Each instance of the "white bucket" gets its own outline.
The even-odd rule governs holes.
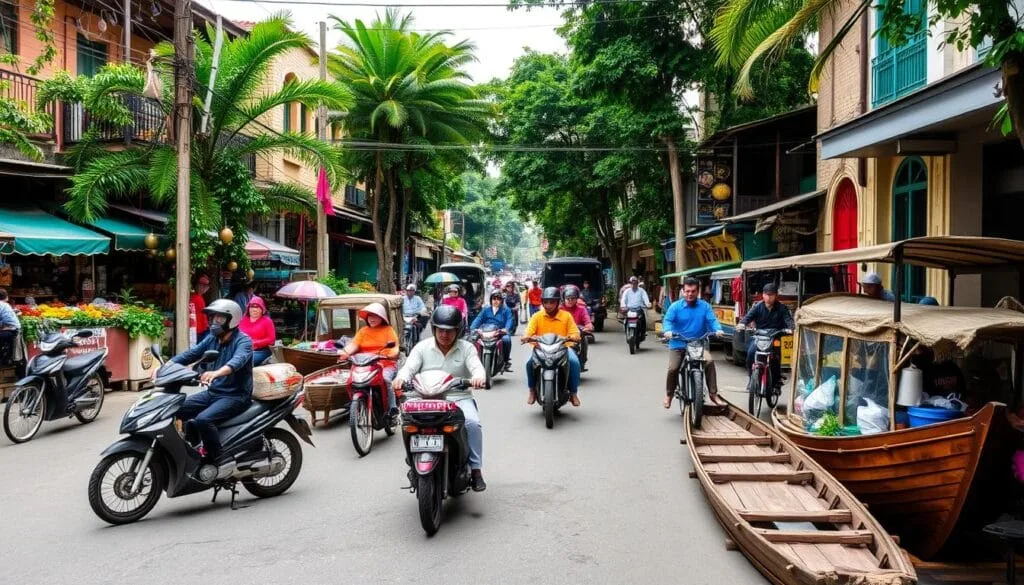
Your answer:
[[[902,406],[918,406],[921,401],[923,385],[923,371],[911,365],[902,369],[899,381],[899,389],[896,404]]]

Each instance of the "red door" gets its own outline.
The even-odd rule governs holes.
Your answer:
[[[857,220],[857,199],[854,184],[848,179],[843,179],[838,187],[835,199],[833,213],[833,250],[841,250],[854,248],[858,247]],[[847,273],[847,290],[854,293],[857,289],[856,279],[857,273],[856,264],[851,264],[846,267]]]

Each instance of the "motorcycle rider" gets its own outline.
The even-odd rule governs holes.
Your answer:
[[[222,449],[217,426],[246,410],[250,404],[253,387],[253,351],[251,338],[238,329],[242,316],[242,309],[233,300],[219,299],[204,308],[208,321],[210,334],[196,345],[173,357],[171,361],[184,365],[195,363],[209,350],[217,351],[218,355],[212,364],[200,377],[200,382],[208,388],[188,396],[178,412],[178,416],[184,423],[186,439],[195,446],[201,458],[214,461]],[[201,442],[195,442],[197,434]]]
[[[645,339],[647,330],[646,317],[646,309],[651,308],[651,303],[647,294],[646,290],[640,287],[638,278],[632,275],[629,280],[629,287],[622,292],[620,300],[620,313],[624,313],[628,311],[634,311],[638,313],[638,328],[640,335],[640,340]]]
[[[443,305],[451,306],[459,310],[464,319],[468,319],[468,305],[466,299],[460,296],[460,286],[456,284],[450,284],[447,289],[447,293],[441,301]]]
[[[418,294],[415,284],[410,283],[405,288],[405,294],[402,299],[403,305],[402,309],[404,316],[416,316],[417,337],[422,332],[427,320],[425,304]]]
[[[762,288],[762,301],[755,304],[737,324],[737,329],[742,330],[746,328],[757,329],[770,329],[792,331],[795,327],[794,319],[788,307],[782,303],[778,301],[778,288],[776,284],[769,282]],[[781,352],[773,347],[775,354],[772,365],[772,379],[781,384]],[[746,369],[750,373],[755,356],[755,345],[752,338],[748,344],[746,360]]]
[[[565,338],[571,343],[580,342],[580,332],[573,317],[567,312],[559,309],[560,295],[557,287],[548,287],[542,290],[541,301],[542,310],[532,316],[521,339],[521,343],[529,343],[535,341],[537,337],[550,333],[556,334]],[[577,408],[581,403],[577,395],[580,379],[580,372],[581,368],[579,359],[574,351],[567,351],[569,366],[569,383],[570,402]],[[530,352],[525,365],[526,369],[529,394],[527,404],[534,404],[537,398],[534,377],[535,372],[532,360],[532,352]]]
[[[664,400],[664,408],[670,408],[676,385],[679,371],[682,365],[686,347],[685,341],[672,338],[671,334],[675,332],[687,339],[698,338],[712,331],[719,336],[725,335],[710,304],[699,298],[700,286],[698,279],[688,277],[683,282],[682,297],[671,304],[663,319],[663,336],[669,341],[670,357],[666,380],[666,396]],[[710,351],[704,351],[705,377],[711,402],[717,403],[717,374],[712,356]]]
[[[514,319],[512,328],[509,332],[512,336],[516,333],[518,322],[518,316],[520,311],[521,299],[519,293],[516,292],[516,285],[511,281],[505,284],[504,289],[505,296],[504,299],[505,304],[516,318]]]
[[[598,298],[595,291],[590,288],[590,281],[585,279],[582,283],[582,287],[580,291],[580,297],[587,305],[591,304],[594,300]]]
[[[510,309],[504,305],[503,296],[499,289],[490,293],[490,305],[479,312],[471,325],[469,330],[474,331],[488,324],[493,324],[501,330],[502,336],[502,349],[505,362],[505,371],[511,371],[510,353],[511,349],[511,339],[510,332],[514,326],[515,318]]]
[[[584,333],[591,333],[594,328],[587,307],[584,303],[580,303],[580,290],[574,285],[565,285],[562,291],[562,296],[563,300],[560,308],[572,315],[575,322],[580,331]],[[587,361],[587,357],[586,353],[588,349],[587,345],[581,343],[581,365]],[[586,368],[581,368],[582,372]]]
[[[464,320],[457,308],[442,304],[434,310],[431,319],[433,337],[419,342],[409,354],[403,366],[396,375],[393,385],[394,390],[402,390],[406,382],[415,375],[423,371],[442,370],[453,376],[467,379],[473,388],[483,388],[486,383],[486,373],[473,344],[460,338]],[[487,487],[482,474],[483,437],[478,409],[471,390],[448,393],[448,398],[459,406],[465,418],[469,442],[472,489],[477,492],[484,491]]]
[[[387,387],[387,398],[390,418],[397,415],[398,411],[395,393],[390,383],[395,377],[395,360],[400,352],[398,339],[394,330],[389,324],[387,311],[381,303],[374,302],[359,310],[358,316],[366,321],[366,325],[358,330],[352,340],[338,353],[339,361],[345,360],[354,353],[364,352],[384,355],[388,359],[384,364],[383,374]],[[387,343],[394,343],[393,347],[388,348]]]

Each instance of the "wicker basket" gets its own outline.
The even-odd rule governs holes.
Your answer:
[[[323,422],[325,426],[329,421],[329,415],[332,410],[344,409],[348,407],[350,400],[347,385],[349,373],[346,365],[334,365],[307,375],[304,380],[305,397],[304,406],[311,413],[313,426],[317,425],[317,412],[323,413]],[[327,377],[338,378],[338,383],[316,383],[321,379]]]
[[[253,399],[266,401],[282,399],[292,396],[303,382],[303,378],[292,364],[280,363],[254,367],[253,370],[253,378],[254,382]]]

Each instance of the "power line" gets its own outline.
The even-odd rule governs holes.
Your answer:
[[[307,5],[334,7],[407,8],[479,8],[488,7],[509,8],[509,3],[496,3],[474,2],[461,4],[457,3],[432,2],[419,4],[401,3],[346,2],[335,2],[328,0],[259,0],[266,4]],[[588,0],[587,5],[611,5],[646,4],[656,2],[660,0]],[[541,2],[530,4],[530,8],[544,7],[567,8],[568,3],[546,0]],[[252,2],[255,0],[222,0],[228,2]]]

